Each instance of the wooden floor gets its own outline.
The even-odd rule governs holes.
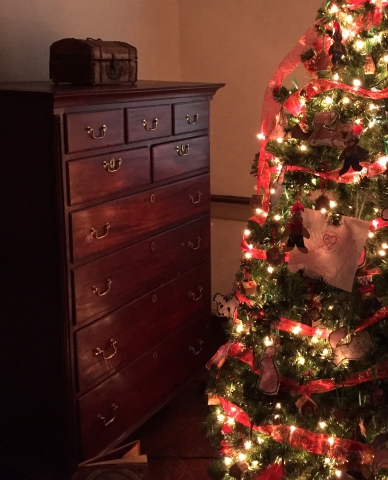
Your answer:
[[[141,453],[148,456],[149,480],[206,480],[210,478],[207,473],[208,465],[215,459],[220,458],[219,452],[211,447],[209,441],[204,432],[203,426],[208,409],[207,404],[207,399],[204,392],[206,375],[206,370],[204,369],[194,376],[168,404],[130,437],[134,440],[140,440],[141,446]]]

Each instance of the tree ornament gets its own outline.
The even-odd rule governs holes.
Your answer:
[[[257,284],[254,279],[252,279],[249,273],[245,268],[244,271],[244,280],[241,281],[241,290],[243,294],[248,295],[252,295],[257,292],[256,291]]]
[[[279,345],[279,337],[275,337],[273,340],[273,344],[265,347],[259,364],[260,371],[260,375],[257,384],[257,389],[261,392],[267,395],[276,395],[278,392],[280,384],[280,380],[279,373],[277,367],[275,363],[275,356],[277,352]]]
[[[330,71],[331,69],[331,60],[329,56],[325,51],[321,51],[316,57],[315,62],[315,66],[317,71]]]
[[[387,433],[383,433],[376,436],[373,441],[372,446],[374,451],[374,455],[373,468],[375,473],[377,473],[383,468],[388,468],[388,431]]]
[[[345,63],[344,59],[346,55],[346,49],[342,42],[342,35],[339,22],[335,21],[334,24],[333,43],[329,48],[328,53],[331,58],[331,62],[333,66],[332,70],[335,71],[343,67]]]
[[[311,415],[316,414],[318,407],[316,403],[308,396],[304,395],[298,399],[295,403],[296,407],[297,406],[298,410],[301,415]]]
[[[262,208],[263,202],[263,195],[261,194],[253,194],[250,200],[250,204],[254,213],[256,213],[256,209],[258,209]]]
[[[285,254],[281,251],[279,247],[275,246],[272,246],[266,253],[266,257],[269,264],[275,266],[279,265],[284,262],[285,258]]]
[[[355,480],[371,480],[374,478],[372,473],[367,466],[362,463],[362,458],[360,452],[354,451],[349,451],[347,454],[347,461],[345,465],[345,473]]]
[[[306,50],[300,55],[303,64],[305,68],[306,74],[309,77],[316,78],[317,76],[316,55],[316,53],[314,49],[311,48]]]
[[[316,199],[315,204],[315,208],[316,210],[320,210],[325,209],[327,212],[330,208],[330,200],[326,193],[323,193]]]
[[[231,466],[229,469],[229,475],[234,478],[238,480],[242,480],[244,472],[246,472],[249,468],[247,463],[243,461],[239,461]]]
[[[368,318],[376,312],[383,306],[376,296],[374,284],[372,282],[372,275],[380,273],[378,269],[377,270],[365,271],[361,271],[359,275],[357,275],[357,280],[360,285],[359,290],[361,292],[362,308],[362,318]]]
[[[321,324],[322,318],[321,314],[319,310],[316,306],[314,306],[310,308],[305,312],[301,314],[301,323],[308,326],[315,328],[319,326]]]
[[[372,55],[368,54],[365,59],[364,70],[366,75],[374,75],[376,72],[376,66],[373,59]]]
[[[386,207],[382,209],[380,216],[381,216],[382,220],[387,221],[388,221],[388,207]]]
[[[368,156],[368,152],[358,145],[359,141],[359,126],[355,126],[352,131],[347,134],[345,138],[345,148],[341,154],[339,160],[344,162],[343,166],[339,172],[339,176],[343,175],[351,168],[355,171],[360,172],[363,168],[359,162],[363,160]]]
[[[236,309],[238,308],[239,302],[236,296],[232,294],[224,295],[218,293],[214,295],[213,300],[216,304],[217,312],[217,316],[222,317],[233,319],[235,314]]]
[[[283,249],[284,252],[288,252],[294,249],[295,245],[299,251],[303,253],[308,253],[308,249],[304,246],[304,238],[310,238],[310,235],[306,228],[303,226],[303,222],[302,213],[304,211],[304,207],[301,202],[297,201],[293,206],[291,210],[291,217],[284,232],[284,236],[288,236],[288,240],[286,245]]]
[[[332,348],[333,354],[333,362],[338,365],[345,360],[359,360],[365,356],[372,347],[372,342],[368,332],[364,331],[358,333],[351,336],[350,342],[346,343],[341,343],[347,336],[347,329],[344,327],[341,328],[330,333],[328,340]]]
[[[308,140],[309,146],[319,146],[324,145],[342,148],[346,146],[344,138],[353,128],[353,124],[342,124],[339,120],[339,114],[335,111],[330,111],[326,112],[321,112],[316,114],[313,121],[314,130]]]

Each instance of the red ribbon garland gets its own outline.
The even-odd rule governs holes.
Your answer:
[[[252,425],[248,416],[241,408],[233,404],[224,398],[220,398],[222,406],[227,414],[236,421],[247,427],[259,432],[270,437],[277,442],[286,444],[298,449],[306,451],[313,454],[323,455],[330,458],[334,458],[341,462],[346,462],[348,451],[356,451],[360,453],[361,457],[361,463],[368,465],[372,464],[374,452],[370,446],[352,440],[335,437],[331,437],[326,434],[317,434],[301,428],[288,425],[266,425],[260,426]]]

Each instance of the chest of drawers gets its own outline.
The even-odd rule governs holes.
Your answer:
[[[154,82],[139,81],[136,85],[114,85],[94,87],[58,86],[47,83],[0,84],[0,147],[2,154],[1,197],[3,201],[2,270],[2,347],[1,352],[2,410],[5,414],[0,446],[8,462],[48,469],[52,478],[70,479],[78,464],[116,446],[168,400],[179,385],[213,354],[210,329],[209,107],[211,99],[221,84]]]

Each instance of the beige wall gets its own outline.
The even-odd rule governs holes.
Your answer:
[[[256,136],[259,132],[262,100],[266,86],[277,66],[306,30],[314,23],[317,11],[323,0],[178,0],[180,17],[181,69],[183,80],[224,82],[226,86],[216,94],[212,107],[211,182],[212,194],[250,197],[253,193],[254,179],[249,175],[251,163],[259,147]]]
[[[0,81],[49,80],[49,46],[56,40],[69,37],[80,38],[88,37],[124,41],[137,47],[139,58],[139,78],[162,80],[180,79],[180,65],[178,11],[177,0],[0,0]]]

